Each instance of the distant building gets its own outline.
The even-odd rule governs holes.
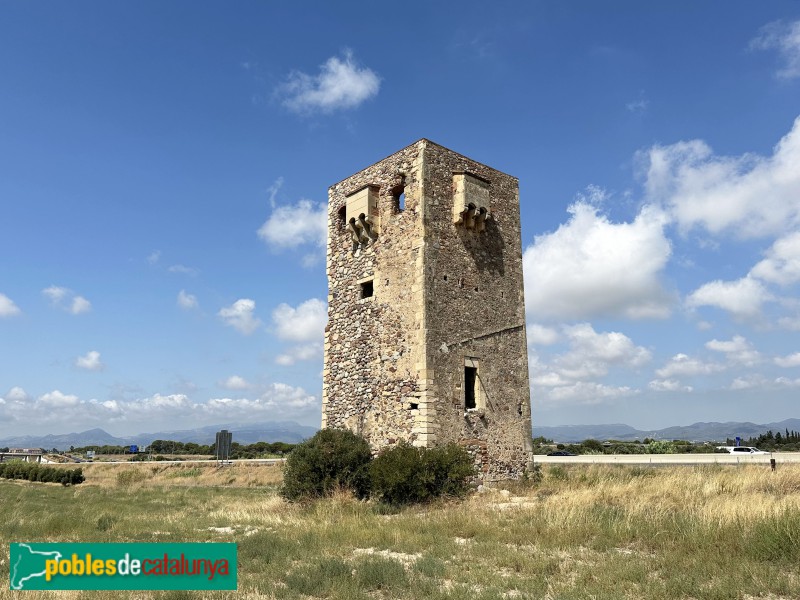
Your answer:
[[[332,186],[329,191],[327,263],[329,316],[325,334],[322,427],[347,428],[364,437],[375,450],[404,441],[428,447],[456,441],[474,454],[484,480],[518,477],[532,458],[530,406],[523,285],[518,179],[423,139]]]

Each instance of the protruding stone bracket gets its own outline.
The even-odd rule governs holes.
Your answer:
[[[352,245],[352,252],[354,256],[359,255],[361,250],[366,248],[376,240],[380,231],[380,222],[378,206],[378,186],[368,185],[347,196],[345,208],[347,223],[347,229]]]
[[[491,216],[488,210],[485,206],[476,207],[474,203],[469,203],[453,222],[457,225],[462,225],[467,229],[474,230],[481,233],[485,230],[486,222]]]
[[[372,218],[367,216],[362,212],[357,218],[351,217],[347,227],[348,233],[350,234],[352,243],[352,252],[355,253],[359,250],[367,247],[377,239],[377,234],[374,230],[374,224]]]
[[[485,231],[486,221],[491,218],[490,207],[490,182],[478,176],[464,172],[453,173],[453,221],[456,226],[462,226],[466,229],[481,232]]]

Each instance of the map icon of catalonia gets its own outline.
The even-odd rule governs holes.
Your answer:
[[[10,589],[15,590],[26,589],[26,583],[33,579],[45,579],[45,564],[47,560],[59,560],[63,557],[59,551],[37,551],[30,544],[19,543],[11,544],[10,561]],[[40,587],[36,584],[37,589],[47,589]]]

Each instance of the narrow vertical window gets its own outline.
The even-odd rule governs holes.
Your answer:
[[[398,185],[392,189],[392,195],[394,203],[395,212],[402,212],[405,208],[405,202],[404,185]]]
[[[466,409],[472,409],[476,408],[476,396],[475,391],[477,379],[477,367],[465,366],[464,371],[465,408]]]

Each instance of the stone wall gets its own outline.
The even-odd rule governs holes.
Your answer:
[[[346,427],[365,437],[376,450],[403,440],[425,446],[457,441],[474,453],[484,479],[519,476],[529,460],[530,412],[520,238],[518,180],[423,139],[408,147],[330,188],[327,256],[329,320],[325,335],[325,362],[323,376],[323,427]],[[480,407],[465,410],[465,360],[475,360]],[[365,187],[377,202],[374,213],[359,223],[357,213],[367,204]],[[403,191],[404,209],[398,209],[398,194]],[[367,292],[370,280],[372,296],[361,298]]]

